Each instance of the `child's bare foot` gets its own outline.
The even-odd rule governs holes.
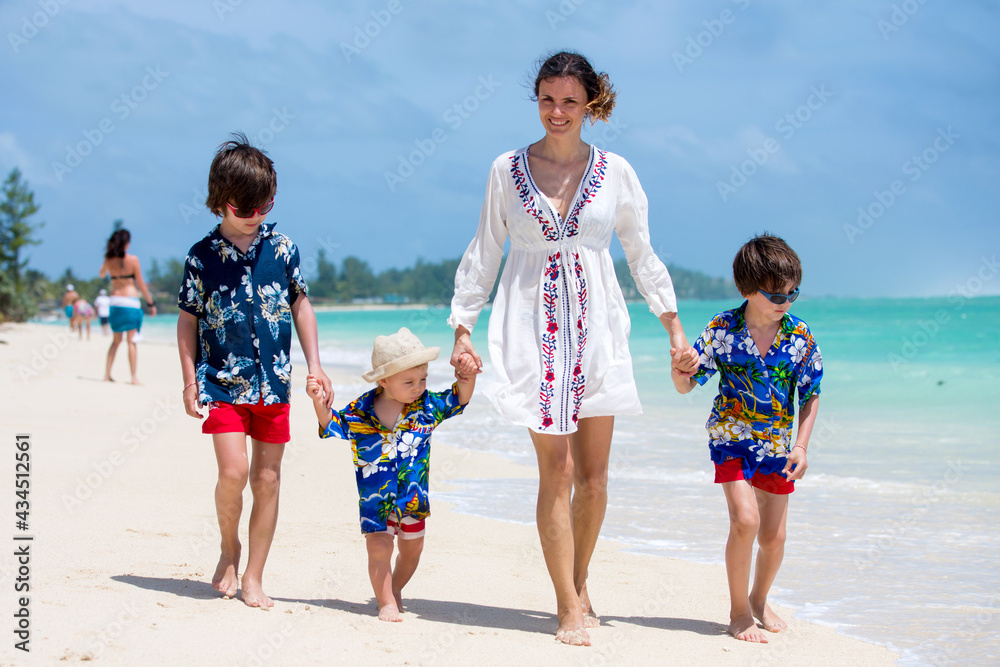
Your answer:
[[[238,551],[234,554],[230,554],[222,553],[212,580],[212,587],[227,598],[231,598],[236,595],[238,587],[238,571],[240,556],[240,552]]]
[[[783,631],[787,628],[787,624],[769,606],[766,601],[762,609],[756,606],[751,603],[751,607],[754,617],[759,620],[762,627],[769,632],[776,633]]]
[[[263,592],[261,582],[251,578],[244,574],[242,581],[242,597],[245,604],[250,607],[265,609],[271,608],[274,604],[272,600]]]
[[[732,619],[727,631],[737,639],[753,643],[767,643],[768,641],[754,621],[752,615],[745,616],[741,615]]]
[[[379,620],[390,622],[401,622],[400,611],[398,607],[394,604],[388,604],[379,608],[379,612],[378,616]]]

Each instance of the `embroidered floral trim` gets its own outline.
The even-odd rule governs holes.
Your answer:
[[[556,303],[559,297],[557,283],[560,273],[560,264],[561,252],[556,252],[548,257],[548,264],[544,273],[547,280],[542,287],[543,292],[542,296],[546,327],[541,336],[542,368],[543,373],[540,388],[540,405],[542,418],[541,427],[546,429],[554,423],[551,414],[551,405],[554,394],[554,382],[555,378],[554,365],[556,335],[559,329],[556,313]]]
[[[576,324],[577,330],[577,349],[572,381],[573,410],[572,419],[574,423],[578,423],[578,416],[586,385],[586,378],[582,368],[582,362],[587,340],[587,312],[588,298],[587,285],[578,253],[573,253],[574,271],[576,279],[579,311]]]
[[[559,230],[548,221],[538,208],[529,183],[527,175],[522,167],[522,154],[516,152],[511,158],[511,167],[510,171],[523,207],[541,225],[543,236],[550,241],[559,241]]]
[[[592,168],[590,178],[564,224],[564,237],[572,237],[578,234],[579,228],[579,216],[585,205],[591,202],[603,183],[607,167],[606,152],[595,148],[596,159]]]

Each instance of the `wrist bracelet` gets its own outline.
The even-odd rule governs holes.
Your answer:
[[[197,381],[195,381],[184,386],[184,387],[181,392],[186,391],[186,389],[197,384]]]
[[[800,444],[796,444],[793,446],[793,450],[795,448],[802,448],[804,452],[807,452],[807,448],[804,446]]]

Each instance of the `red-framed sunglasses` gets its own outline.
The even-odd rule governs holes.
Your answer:
[[[274,203],[274,198],[264,205],[249,212],[238,209],[231,204],[227,202],[227,205],[236,217],[240,218],[247,219],[260,215],[262,216],[267,214],[273,209]]]

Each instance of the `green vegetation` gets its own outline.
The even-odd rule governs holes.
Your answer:
[[[22,179],[20,169],[14,168],[3,183],[0,202],[0,320],[24,321],[35,313],[37,301],[32,298],[31,290],[37,288],[39,273],[27,271],[28,260],[23,253],[28,246],[40,243],[33,235],[44,223],[31,220],[40,208],[34,201],[34,194]]]

